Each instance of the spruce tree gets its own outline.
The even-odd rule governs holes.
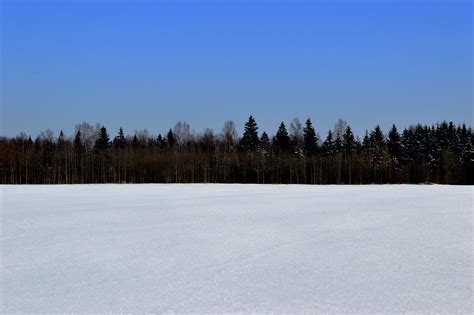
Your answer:
[[[104,125],[99,130],[98,137],[95,143],[94,149],[99,163],[97,169],[97,173],[93,172],[93,180],[96,181],[102,182],[104,183],[108,181],[108,168],[109,158],[108,149],[110,145],[110,138]]]
[[[250,117],[245,125],[243,136],[241,140],[240,141],[240,147],[242,151],[247,152],[253,152],[257,150],[259,145],[258,131],[258,127],[256,122],[254,118],[252,116],[248,116]]]
[[[421,124],[417,124],[414,131],[414,136],[415,140],[414,142],[415,148],[414,146],[415,160],[416,162],[423,163],[427,162],[428,150],[426,140],[427,134],[426,130]]]
[[[462,126],[458,128],[458,137],[459,141],[458,152],[459,159],[462,164],[466,165],[470,163],[472,164],[474,162],[474,158],[473,154],[474,154],[472,142],[472,132],[471,130],[467,128],[465,124],[462,124]]]
[[[362,141],[361,148],[361,152],[366,153],[364,154],[369,154],[371,145],[370,144],[370,139],[368,131],[366,130]]]
[[[106,129],[105,126],[102,126],[99,131],[98,138],[95,143],[95,148],[100,151],[104,151],[107,150],[110,144],[110,139]]]
[[[83,146],[83,144],[81,136],[81,132],[78,130],[75,136],[73,145],[76,156],[80,156],[82,153],[84,149]]]
[[[260,139],[260,149],[263,154],[266,154],[270,153],[271,149],[271,145],[269,137],[267,133],[265,132],[263,132]]]
[[[85,149],[83,143],[80,130],[78,130],[75,136],[73,144],[75,156],[75,166],[76,170],[77,182],[83,182],[82,172],[83,162],[83,153]]]
[[[397,163],[400,161],[401,155],[401,138],[395,125],[393,123],[392,127],[389,132],[388,137],[387,145],[389,154],[394,162]]]
[[[449,147],[448,127],[448,123],[445,121],[441,122],[443,123],[437,125],[436,132],[436,137],[438,144],[439,145],[441,149],[445,149]]]
[[[171,128],[170,128],[166,138],[167,140],[167,144],[169,149],[173,149],[176,143],[176,138]]]
[[[157,141],[156,142],[159,149],[164,149],[166,146],[166,141],[162,135],[160,133],[157,138]]]
[[[385,166],[386,146],[386,142],[385,137],[379,125],[378,124],[370,134],[369,140],[370,144],[370,149],[369,156],[371,163],[372,178],[370,179],[374,182],[379,183],[383,182],[383,170]]]
[[[316,133],[311,121],[309,117],[306,121],[305,126],[303,130],[304,144],[304,150],[305,154],[309,156],[315,154],[317,151],[318,146],[317,141]]]
[[[353,134],[351,129],[348,125],[343,136],[343,140],[344,152],[347,154],[352,154],[356,149],[356,141]]]
[[[333,138],[333,135],[331,129],[330,131],[329,129],[328,134],[324,142],[323,143],[322,148],[323,152],[327,155],[331,155],[335,153],[335,146]]]
[[[370,134],[370,143],[373,150],[373,154],[377,155],[376,156],[376,160],[381,158],[382,152],[385,151],[386,147],[386,140],[384,135],[379,125],[378,124]]]
[[[370,135],[370,139],[373,146],[374,147],[380,149],[384,149],[386,143],[385,138],[381,129],[379,125],[377,125],[371,133]]]
[[[273,140],[273,145],[277,153],[286,152],[290,149],[290,138],[288,134],[288,132],[284,123],[282,121],[277,132]]]
[[[415,148],[415,139],[414,134],[412,129],[407,129],[405,128],[402,133],[401,140],[401,152],[400,157],[402,162],[407,163],[411,163],[414,159],[415,152],[414,146]]]
[[[123,129],[121,126],[119,129],[118,135],[114,138],[113,143],[115,148],[118,149],[124,149],[126,144],[126,141]]]
[[[65,137],[63,132],[61,129],[60,134],[57,141],[57,147],[58,151],[60,151],[64,149],[65,143]]]
[[[135,151],[136,150],[140,148],[140,143],[136,134],[135,134],[132,140],[132,147]]]

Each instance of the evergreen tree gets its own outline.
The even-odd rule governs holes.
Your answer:
[[[443,123],[437,125],[436,132],[436,139],[439,146],[441,150],[448,148],[450,145],[448,130],[448,123],[445,121],[441,122]]]
[[[353,134],[351,129],[348,125],[343,136],[343,140],[344,152],[347,154],[351,154],[355,152],[356,148],[356,141]]]
[[[169,149],[173,149],[176,143],[176,138],[174,134],[173,133],[172,129],[170,128],[166,138],[167,138],[167,144]]]
[[[126,140],[123,129],[121,126],[119,129],[118,135],[114,138],[113,143],[115,148],[118,149],[124,149],[126,144]]]
[[[379,125],[377,125],[371,133],[370,136],[371,143],[374,148],[383,149],[384,149],[386,142],[385,137]]]
[[[262,153],[266,154],[270,153],[271,149],[271,145],[269,137],[267,133],[265,132],[263,132],[260,139],[260,148]]]
[[[105,126],[102,126],[99,131],[98,137],[95,143],[95,148],[100,151],[104,151],[108,149],[110,144],[110,139],[106,129]]]
[[[136,150],[140,148],[140,143],[136,134],[135,134],[132,140],[132,147],[135,151]]]
[[[370,134],[371,156],[370,156],[372,164],[372,181],[379,183],[383,182],[383,176],[382,172],[385,165],[386,151],[386,142],[385,137],[379,125],[378,124]]]
[[[448,127],[447,134],[449,145],[451,149],[455,149],[454,148],[457,142],[457,135],[456,128],[453,122],[449,122]]]
[[[361,151],[366,154],[369,154],[371,145],[370,143],[370,139],[368,131],[366,130],[363,138],[361,147]]]
[[[401,158],[402,162],[407,163],[413,162],[415,153],[414,154],[415,148],[415,138],[414,133],[412,129],[407,129],[405,128],[402,133],[401,142]]]
[[[242,151],[247,152],[252,152],[256,151],[259,145],[258,129],[257,124],[255,120],[252,116],[248,116],[250,117],[245,125],[243,136],[241,140],[240,141],[240,147]]]
[[[157,138],[156,145],[157,143],[157,145],[160,149],[164,149],[166,146],[166,141],[162,135],[160,133]]]
[[[393,123],[392,127],[389,132],[388,137],[387,145],[389,154],[391,155],[392,159],[395,163],[399,163],[401,156],[401,139],[397,129],[395,125]]]
[[[81,134],[80,130],[78,130],[75,136],[73,144],[74,151],[75,157],[76,180],[76,181],[80,183],[83,182],[82,172],[83,166],[83,154],[85,149],[82,141]]]
[[[424,128],[421,124],[417,124],[414,131],[414,146],[415,144],[414,151],[414,158],[416,162],[421,163],[425,163],[427,162],[428,152],[427,141],[427,136],[428,136],[426,128]]]
[[[426,143],[428,155],[427,160],[430,165],[434,171],[439,166],[440,156],[440,152],[436,139],[436,130],[434,126],[428,127],[430,126],[425,126],[427,138],[425,141]]]
[[[282,121],[277,132],[274,138],[273,139],[273,145],[275,149],[275,152],[280,153],[289,151],[290,147],[290,138],[288,134],[288,132],[284,123]]]
[[[362,152],[362,142],[361,142],[359,137],[356,137],[355,140],[355,152],[357,153]]]
[[[65,137],[63,132],[61,129],[60,134],[57,141],[58,148],[63,148],[65,143]]]
[[[466,165],[474,162],[472,136],[472,130],[467,128],[465,124],[462,124],[462,126],[458,128],[458,137],[459,141],[458,152],[459,160],[461,163]]]
[[[205,129],[198,142],[198,144],[201,148],[202,151],[208,153],[206,154],[211,154],[215,149],[216,145],[215,144],[215,137],[212,129],[206,128],[208,129]]]
[[[305,154],[309,156],[315,154],[317,151],[318,147],[316,133],[311,121],[309,117],[306,121],[305,126],[303,130],[304,146],[304,150]]]
[[[84,149],[80,130],[78,130],[75,136],[73,145],[76,156],[79,157],[82,155]]]
[[[95,143],[94,150],[95,148],[96,157],[98,162],[97,167],[95,171],[98,171],[93,173],[94,180],[99,182],[106,183],[108,180],[108,175],[109,167],[108,169],[109,162],[109,158],[108,149],[110,146],[110,138],[104,125],[99,130],[98,137]]]
[[[333,139],[333,135],[331,130],[329,130],[326,139],[323,143],[322,148],[323,152],[327,155],[331,155],[335,153],[335,144]]]

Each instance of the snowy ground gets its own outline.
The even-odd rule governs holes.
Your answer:
[[[81,186],[1,186],[1,313],[14,312],[237,312],[413,312],[473,313],[473,188],[446,186],[293,186],[217,185],[85,185]]]

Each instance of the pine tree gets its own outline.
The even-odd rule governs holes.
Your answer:
[[[284,123],[282,121],[277,132],[274,138],[273,139],[273,145],[275,149],[275,152],[280,153],[289,151],[290,147],[290,138],[288,134],[288,132]]]
[[[240,147],[242,151],[247,152],[253,152],[257,150],[259,145],[258,129],[257,124],[255,120],[252,116],[248,116],[250,117],[245,125],[243,136],[241,140],[240,141]]]
[[[316,133],[311,121],[309,117],[305,122],[305,127],[303,130],[304,146],[304,150],[305,154],[309,156],[315,154],[317,151],[318,147]]]

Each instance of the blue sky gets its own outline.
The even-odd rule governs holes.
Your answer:
[[[225,120],[234,119],[240,131],[249,114],[255,115],[261,131],[273,134],[282,120],[288,123],[294,116],[303,120],[310,116],[323,136],[339,117],[348,121],[358,135],[380,123],[385,131],[393,122],[400,127],[419,122],[431,124],[444,119],[472,124],[473,21],[471,1],[165,1],[21,1],[3,0],[1,23],[2,135],[11,136],[23,131],[34,136],[46,128],[71,134],[75,124],[85,121],[104,123],[113,135],[120,125],[129,133],[146,127],[154,135],[164,132],[179,120],[187,121],[198,133],[207,126],[219,132]]]

